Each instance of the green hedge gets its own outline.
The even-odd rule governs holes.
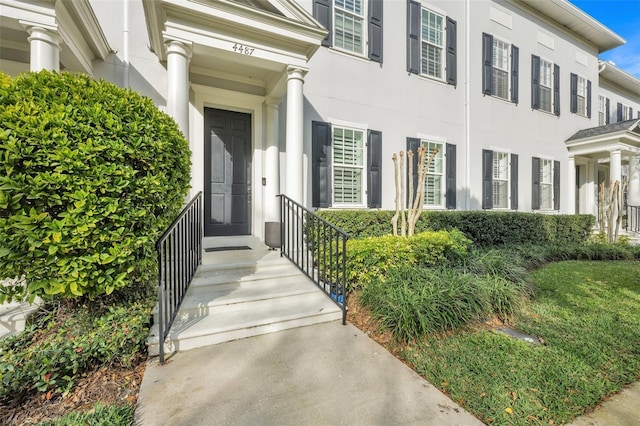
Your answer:
[[[152,280],[157,270],[154,252],[155,240],[181,210],[190,182],[190,153],[188,144],[172,119],[157,109],[151,100],[131,91],[86,76],[42,71],[10,79],[0,78],[0,170],[0,277],[26,277],[28,297],[50,298],[55,295],[69,297],[85,295],[91,297]],[[0,303],[8,298],[24,296],[22,287],[0,287]]]
[[[449,231],[443,230],[439,231],[425,231],[408,238],[396,237],[391,235],[358,239],[351,239],[347,241],[347,288],[350,292],[355,288],[365,288],[372,280],[385,281],[388,271],[397,266],[435,266],[453,259],[458,259],[465,255],[471,242],[460,232],[455,230]]]
[[[446,230],[459,229],[478,246],[488,247],[515,244],[550,242],[583,242],[591,234],[595,219],[592,215],[550,215],[531,213],[483,211],[425,211],[416,225],[416,233],[428,230]],[[350,238],[360,238],[392,234],[391,218],[394,211],[358,210],[323,210],[318,212],[321,217],[337,226],[349,234]]]

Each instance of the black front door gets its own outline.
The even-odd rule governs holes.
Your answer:
[[[251,115],[247,114],[208,108],[204,110],[205,132],[205,236],[249,235],[251,231],[250,227],[251,209]]]

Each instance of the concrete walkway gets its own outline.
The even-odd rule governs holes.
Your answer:
[[[619,426],[635,426],[640,425],[640,382],[637,382],[606,400],[592,413],[575,419],[575,420],[567,426],[608,426],[612,425]]]
[[[163,365],[158,364],[157,359],[150,361],[141,384],[136,415],[136,424],[147,426],[162,425],[333,425],[341,424],[360,425],[392,424],[449,425],[482,425],[479,421],[460,407],[352,325],[343,326],[338,322],[329,322],[216,345],[175,354]]]

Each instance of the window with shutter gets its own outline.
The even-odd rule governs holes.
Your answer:
[[[606,109],[608,99],[601,95],[599,95],[598,102],[598,123],[600,126],[608,124],[607,123],[607,107]]]
[[[332,130],[333,135],[332,140],[332,149],[333,205],[337,206],[344,205],[363,206],[365,198],[364,193],[366,186],[365,161],[365,152],[366,148],[364,136],[365,132],[361,129],[356,129],[334,126]]]
[[[571,73],[570,75],[571,91],[571,95],[570,108],[571,112],[584,116],[590,115],[588,109],[588,87],[590,84],[587,79],[579,75]]]
[[[540,159],[540,209],[545,210],[552,210],[554,205],[553,178],[553,160],[544,159]]]

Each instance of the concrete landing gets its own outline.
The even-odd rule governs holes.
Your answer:
[[[177,353],[164,365],[159,365],[157,360],[150,361],[145,372],[139,395],[134,424],[147,426],[160,425],[342,425],[481,425],[481,423],[355,327],[334,321]]]

